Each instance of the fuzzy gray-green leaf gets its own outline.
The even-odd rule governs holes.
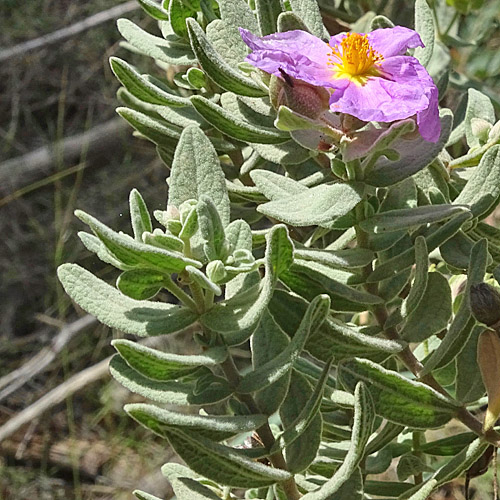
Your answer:
[[[427,66],[433,54],[435,37],[435,26],[433,13],[426,0],[416,0],[415,5],[415,29],[419,34],[424,45],[424,47],[417,47],[415,50],[415,56],[425,68]]]
[[[116,328],[124,332],[140,336],[152,336],[173,333],[184,329],[196,321],[197,315],[190,310],[180,306],[159,302],[140,301],[129,298],[88,271],[75,264],[64,264],[58,268],[58,276],[67,294],[86,311],[94,316],[102,323],[112,328]]]

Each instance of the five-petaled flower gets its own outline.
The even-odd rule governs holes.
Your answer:
[[[438,110],[438,90],[429,74],[416,58],[405,55],[409,48],[424,47],[418,33],[405,27],[397,26],[393,28],[378,29],[366,34],[344,33],[332,36],[329,44],[305,31],[296,30],[259,37],[240,27],[241,37],[252,50],[245,60],[264,71],[279,77],[284,73],[313,85],[333,89],[330,99],[330,109],[335,112],[350,114],[364,121],[392,122],[415,115],[420,133],[426,141],[437,142],[441,129]]]

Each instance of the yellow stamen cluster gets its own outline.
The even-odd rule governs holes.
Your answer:
[[[356,33],[348,33],[342,40],[340,45],[333,46],[329,64],[335,68],[335,78],[348,78],[358,84],[364,84],[368,76],[375,76],[379,74],[377,67],[383,59],[383,56],[373,49],[370,44],[367,35],[363,35]]]

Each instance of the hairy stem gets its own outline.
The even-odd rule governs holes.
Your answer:
[[[163,283],[164,288],[166,289],[186,306],[195,311],[197,310],[197,306],[194,300],[180,287],[170,278],[166,278]]]
[[[234,363],[232,356],[229,354],[227,359],[221,365],[225,375],[232,387],[236,389],[241,379],[239,372]],[[267,450],[271,449],[275,442],[270,426],[267,422],[256,430],[256,431]],[[301,496],[293,477],[281,483],[288,500],[298,500]],[[249,394],[238,394],[236,391],[236,395],[241,402],[245,404],[252,413],[257,414],[261,412],[253,397]],[[280,469],[287,470],[287,465],[285,460],[281,451],[279,451],[268,457],[273,466]]]

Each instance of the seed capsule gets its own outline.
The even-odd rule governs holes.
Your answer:
[[[478,321],[488,326],[494,325],[500,321],[500,294],[491,286],[485,283],[480,283],[471,287],[470,296],[470,304],[473,315]]]

